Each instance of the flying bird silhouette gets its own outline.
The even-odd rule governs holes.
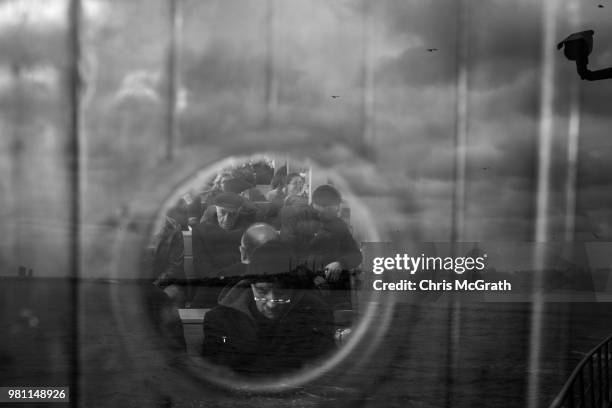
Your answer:
[[[604,6],[600,4],[599,3],[598,8],[604,8]]]
[[[331,95],[331,98],[336,99],[340,97],[339,95]]]
[[[438,49],[436,48],[428,48],[427,51],[430,52],[438,51]]]

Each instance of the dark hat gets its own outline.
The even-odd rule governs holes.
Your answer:
[[[253,187],[253,184],[249,182],[245,179],[241,177],[236,177],[223,181],[222,187],[223,191],[238,194],[248,189]]]
[[[321,185],[315,189],[312,195],[312,203],[323,206],[335,205],[340,204],[341,200],[340,194],[333,186],[329,185]]]
[[[166,216],[170,218],[179,224],[186,226],[187,222],[188,215],[186,203],[183,199],[179,199],[176,205],[168,210],[167,209]]]
[[[243,199],[238,195],[234,193],[226,192],[218,194],[215,198],[214,203],[216,206],[233,209],[239,209],[243,204]]]

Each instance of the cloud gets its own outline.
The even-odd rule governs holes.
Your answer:
[[[457,38],[463,34],[457,30],[461,3],[454,1],[429,2],[411,1],[387,1],[378,3],[373,14],[378,17],[378,24],[382,27],[390,42],[407,44],[393,59],[387,58],[381,64],[381,72],[388,80],[401,79],[408,85],[430,86],[444,82],[454,82],[458,63]],[[466,24],[460,26],[467,31],[467,69],[472,80],[470,84],[473,89],[497,87],[514,81],[526,71],[536,68],[540,61],[541,35],[541,8],[538,3],[522,1],[516,2],[505,2],[497,1],[484,3],[478,2],[465,2],[469,5],[464,11]],[[438,52],[428,53],[427,48],[437,48]]]
[[[434,86],[445,85],[455,81],[455,76],[456,70],[454,64],[447,63],[448,58],[439,57],[439,52],[434,53],[428,52],[423,48],[412,48],[404,51],[397,57],[384,59],[377,68],[376,76],[378,84],[391,87],[399,85],[416,87],[419,86]]]
[[[577,192],[578,213],[577,230],[612,232],[610,180],[612,148],[608,107],[612,81],[588,82],[578,80],[574,66],[550,44],[542,44],[542,4],[530,0],[477,2],[401,0],[362,3],[345,0],[317,0],[287,3],[278,0],[270,18],[265,4],[227,0],[184,4],[180,53],[180,82],[190,95],[180,117],[180,147],[209,145],[225,152],[280,151],[311,157],[337,169],[367,201],[393,219],[384,225],[401,224],[401,228],[422,230],[422,236],[446,240],[450,236],[457,116],[457,31],[459,4],[469,4],[466,28],[469,32],[468,69],[466,176],[467,206],[465,235],[469,239],[532,239],[538,158],[542,46],[555,53],[555,87],[551,207],[553,230],[563,227],[567,168],[566,142],[571,89],[578,81],[582,114]],[[168,23],[165,4],[144,11],[137,6],[115,6],[112,11],[118,17],[109,31],[99,30],[86,36],[86,46],[95,50],[100,65],[96,103],[117,90],[128,72],[161,72],[160,83],[164,82]],[[583,25],[596,30],[595,48],[590,61],[594,69],[612,65],[612,33],[604,16],[587,7],[583,15]],[[108,144],[114,129],[94,107],[86,121],[91,144]],[[31,49],[33,62],[53,60],[55,51],[38,49],[64,41],[60,34],[43,39],[37,31],[23,37],[42,41]],[[129,135],[149,146],[151,135],[163,134],[162,126],[143,125],[137,117]],[[558,39],[572,31],[569,17],[559,10]],[[31,52],[6,40],[0,47],[28,59]],[[374,151],[368,160],[358,153],[367,143]],[[364,141],[365,125],[373,128],[373,140]],[[164,94],[160,92],[161,105],[168,103]],[[128,153],[143,160],[144,155]]]

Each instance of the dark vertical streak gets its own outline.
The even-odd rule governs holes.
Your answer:
[[[364,153],[369,149],[368,130],[367,103],[367,80],[368,48],[369,34],[367,29],[368,7],[368,0],[362,0],[362,14],[361,25],[362,37],[361,60],[360,80],[362,89],[361,102],[360,128],[362,135],[362,149]]]
[[[169,23],[170,41],[168,46],[167,65],[167,96],[166,139],[165,160],[169,162],[173,160],[175,147],[177,136],[176,109],[177,93],[177,49],[177,30],[180,25],[177,21],[180,17],[179,11],[180,7],[179,0],[170,0],[169,5]]]
[[[371,12],[369,5],[369,0],[362,0],[362,8],[361,31],[362,29],[361,68],[360,77],[362,89],[360,126],[362,135],[361,145],[362,153],[367,157],[374,160],[376,157],[375,145],[374,102],[374,90],[372,73],[371,58],[372,47],[371,42],[372,31]]]
[[[456,50],[456,67],[455,126],[453,176],[452,221],[451,232],[451,257],[457,256],[456,244],[464,239],[464,222],[466,203],[466,156],[468,125],[468,72],[469,50],[468,46],[469,38],[469,0],[460,0],[458,4],[456,34],[457,41]],[[446,396],[445,407],[453,407],[455,370],[458,365],[458,359],[460,350],[461,306],[461,301],[451,294],[451,302],[448,315],[446,385]]]
[[[14,213],[12,229],[11,231],[13,239],[12,252],[14,257],[20,262],[22,258],[21,248],[22,234],[19,226],[22,214],[19,208],[19,203],[23,202],[23,162],[25,158],[23,154],[24,146],[24,140],[21,129],[26,108],[23,98],[21,83],[21,67],[19,62],[15,61],[11,66],[13,89],[13,109],[11,113],[13,139],[9,149],[12,156],[11,163],[11,202],[9,207]],[[10,272],[17,274],[17,267]],[[16,262],[13,266],[16,266]]]
[[[80,366],[79,353],[79,321],[80,301],[79,296],[80,242],[80,214],[81,210],[80,191],[80,80],[79,72],[80,51],[80,0],[70,0],[68,11],[68,48],[69,64],[68,68],[69,114],[69,136],[67,150],[68,163],[70,219],[70,233],[69,242],[70,258],[69,262],[70,270],[70,290],[73,306],[71,310],[71,333],[72,353],[70,353],[70,365],[72,369],[70,375],[70,404],[74,407],[78,406]]]
[[[266,30],[266,49],[265,76],[265,93],[264,97],[265,109],[264,127],[269,128],[272,123],[273,108],[274,76],[274,61],[275,57],[274,52],[274,28],[273,24],[274,20],[274,0],[266,0],[266,14],[265,18]]]

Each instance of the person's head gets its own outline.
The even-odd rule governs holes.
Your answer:
[[[178,200],[177,204],[166,212],[166,217],[182,227],[186,227],[188,223],[188,219],[187,204],[182,198]]]
[[[319,215],[314,209],[307,205],[296,205],[294,206],[287,206],[283,207],[280,213],[281,226],[280,233],[281,240],[289,245],[295,253],[300,254],[307,250],[311,242],[321,227],[321,223]]]
[[[234,228],[238,219],[243,200],[239,195],[232,193],[227,193],[223,192],[215,197],[215,205],[218,225],[225,230],[230,230]]]
[[[228,192],[232,193],[239,194],[253,187],[253,184],[248,181],[244,178],[239,176],[240,177],[228,177],[223,180],[222,185],[222,192]]]
[[[304,186],[304,180],[300,174],[296,173],[289,173],[286,178],[286,193],[288,196],[301,194]]]
[[[232,177],[231,172],[227,171],[223,171],[219,173],[218,173],[214,180],[213,179],[212,188],[215,190],[219,191],[223,191],[223,184]]]
[[[321,185],[314,190],[312,197],[312,207],[319,212],[324,214],[337,216],[339,212],[341,200],[341,195],[332,185]]]
[[[291,302],[292,298],[293,290],[286,285],[280,280],[264,280],[251,283],[251,288],[256,307],[259,313],[271,320],[277,319],[284,315]]]
[[[284,187],[286,179],[287,173],[287,168],[286,166],[282,166],[276,170],[272,179],[270,183],[272,189],[274,189]]]
[[[248,273],[250,277],[252,295],[257,311],[267,318],[272,320],[280,318],[287,311],[290,306],[296,285],[291,274],[291,261],[288,248],[281,241],[269,241],[254,250],[250,264],[248,266]]]
[[[248,264],[255,250],[264,244],[271,241],[279,240],[279,234],[271,225],[264,223],[257,223],[250,226],[242,235],[240,249],[242,263]]]

